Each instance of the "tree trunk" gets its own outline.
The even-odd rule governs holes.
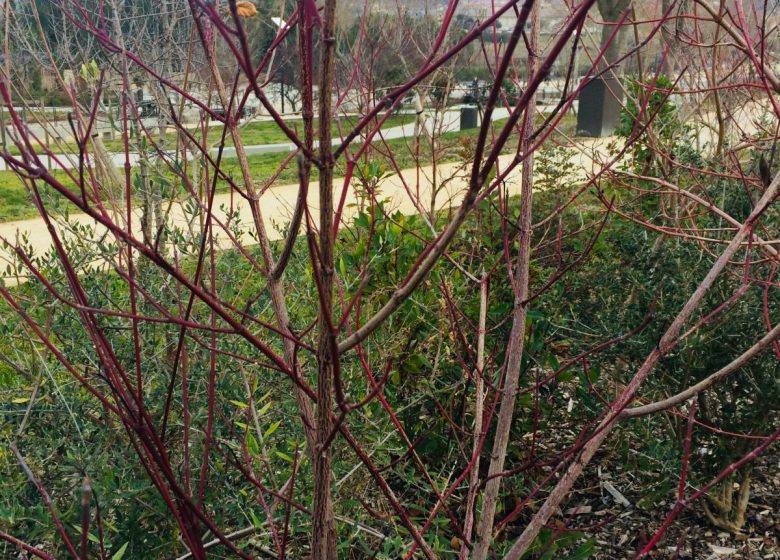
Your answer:
[[[629,4],[629,0],[597,0],[598,9],[603,21],[601,29],[601,36],[600,47],[605,52],[599,69],[604,70],[610,65],[615,63],[618,59],[622,50],[622,45],[625,33],[626,26],[621,25],[614,39],[610,43],[610,39],[615,30],[615,25],[621,18]],[[619,73],[612,69],[603,77],[608,78],[617,77]]]
[[[332,90],[336,49],[335,30],[335,0],[328,0],[325,5],[319,96],[320,207],[319,232],[319,288],[320,307],[318,320],[317,425],[314,455],[314,493],[312,551],[313,560],[336,560],[336,529],[331,500],[331,448],[333,426],[332,415],[333,387],[338,371],[339,355],[338,346],[332,324],[334,263],[333,200],[333,180],[334,158],[332,146]],[[310,7],[304,2],[300,4],[304,14]]]
[[[486,274],[483,272],[480,284],[480,309],[478,331],[476,366],[473,374],[475,386],[474,420],[472,449],[473,463],[469,478],[469,487],[464,526],[464,536],[467,541],[471,539],[474,522],[476,499],[479,485],[480,447],[483,436],[484,392],[484,354],[486,327],[488,281]],[[461,548],[459,559],[468,560],[468,544],[464,542]]]
[[[526,155],[522,166],[520,204],[521,208],[519,250],[515,267],[515,276],[513,321],[508,346],[503,391],[489,469],[473,558],[477,560],[486,560],[491,545],[495,513],[512,422],[524,347],[525,326],[527,316],[532,227],[533,173],[533,155],[526,153],[530,145],[529,139],[534,129],[536,98],[534,93],[528,102],[525,117],[521,150]],[[537,48],[539,33],[539,2],[533,6],[530,16],[531,26],[528,59],[528,75],[531,80],[537,69]]]
[[[622,49],[622,44],[626,26],[620,25],[615,35],[616,26],[628,5],[628,0],[598,0],[598,8],[603,20],[599,48],[602,55],[594,69],[595,75],[580,92],[577,119],[577,133],[588,136],[602,137],[611,135],[618,125],[622,98],[622,90],[618,79],[620,72],[612,66],[619,60]]]

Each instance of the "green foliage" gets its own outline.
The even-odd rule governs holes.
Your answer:
[[[602,201],[590,192],[558,214],[552,226],[535,229],[530,293],[536,294],[562,267],[561,255],[573,268],[530,303],[513,435],[520,444],[510,447],[505,468],[520,473],[504,479],[498,514],[509,515],[518,495],[525,495],[549,475],[543,468],[526,468],[530,460],[552,465],[577,438],[572,428],[596,419],[617,385],[627,382],[714,261],[695,241],[663,237],[628,219],[612,215],[597,240],[593,239],[603,222]],[[497,216],[495,199],[486,199],[458,233],[447,254],[417,291],[363,346],[372,370],[386,376],[382,402],[373,400],[349,416],[349,429],[368,445],[395,495],[415,522],[422,524],[439,499],[422,478],[415,461],[420,459],[442,489],[468,462],[461,435],[473,425],[474,326],[479,315],[478,276],[491,269],[487,346],[489,383],[498,386],[516,297],[502,256],[516,254],[516,236],[505,231],[517,226],[518,201],[511,198],[504,222]],[[105,547],[113,558],[171,558],[181,551],[177,526],[119,425],[41,344],[33,343],[18,315],[0,306],[0,415],[0,526],[64,557],[65,553],[42,501],[6,449],[38,383],[40,387],[22,448],[26,460],[45,484],[69,533],[79,534],[79,487],[88,476],[103,513]],[[215,362],[214,445],[204,503],[225,530],[266,526],[266,511],[257,503],[257,489],[236,473],[235,464],[245,461],[269,487],[290,476],[296,463],[296,491],[307,492],[313,476],[287,377],[262,362],[242,338],[220,334]],[[386,160],[372,153],[355,166],[361,195],[352,221],[340,231],[335,259],[341,298],[355,307],[360,323],[385,304],[415,265],[420,254],[449,218],[445,211],[429,219],[400,213],[380,193],[390,168]],[[752,287],[722,316],[687,338],[665,358],[643,388],[643,397],[653,400],[680,390],[722,367],[765,332],[762,315],[779,316],[778,301]],[[409,548],[409,534],[377,514],[390,508],[340,437],[333,442],[337,514],[392,535],[385,540],[350,523],[340,523],[340,553],[345,557],[399,558]],[[766,352],[700,401],[700,418],[721,430],[761,433],[777,418],[780,392],[774,355]],[[666,498],[679,471],[681,421],[652,418],[626,426],[607,450],[638,477],[636,501],[649,507]],[[138,350],[126,318],[108,314],[99,317],[119,362],[128,371],[143,363],[143,397],[155,422],[160,424],[181,328],[166,322],[140,322]],[[57,346],[87,379],[107,390],[81,315],[34,281],[13,289],[25,312],[56,334]],[[273,323],[270,295],[245,257],[236,251],[208,252],[204,262],[213,262],[219,297],[257,321]],[[66,242],[91,306],[112,310],[129,309],[131,294],[120,275],[92,264],[117,253],[111,238],[89,244]],[[304,238],[298,241],[284,279],[292,328],[312,347],[316,289]],[[543,219],[566,200],[576,180],[565,148],[545,148],[537,154],[539,177],[534,222]],[[209,342],[186,336],[189,423],[201,427],[206,421],[211,378]],[[527,559],[587,558],[595,554],[595,539],[580,532],[544,529],[527,555]],[[188,451],[190,473],[199,473],[206,440],[199,429],[184,447],[184,417],[178,385],[168,422],[172,463],[180,476]],[[149,299],[176,315],[185,303],[164,272],[142,265],[135,273],[146,295],[138,300],[140,314],[158,313]],[[729,437],[696,429],[695,443],[713,452],[695,457],[691,477],[696,481],[732,460],[743,448]],[[707,181],[701,193],[741,221],[750,212],[755,194],[729,178]],[[340,362],[340,380],[349,402],[358,402],[377,386],[357,358]],[[164,235],[176,245],[180,267],[192,277],[201,240],[182,227],[169,227]],[[441,558],[455,558],[458,546],[448,517],[439,514],[425,536]],[[631,337],[577,363],[537,390],[537,384],[571,357],[634,329],[649,318],[649,325]],[[664,225],[664,209],[675,202],[665,193],[631,201],[630,211],[657,225]],[[742,274],[725,274],[715,285],[697,320],[730,298],[742,283]],[[310,516],[295,510],[290,516],[291,557],[303,557],[311,526]],[[54,287],[66,294],[69,287],[55,254],[37,255],[34,260]],[[267,178],[279,165],[278,154],[251,157],[252,172]],[[704,213],[693,217],[695,227],[726,240],[721,220]],[[204,325],[212,319],[209,308],[196,298],[189,318]],[[675,122],[676,110],[661,99],[650,98],[662,108],[656,126]],[[770,285],[771,267],[763,262],[750,264],[750,276]],[[236,212],[230,215],[231,232],[239,238],[251,236]],[[526,510],[505,525],[508,536],[522,528],[531,514]],[[607,183],[602,192],[622,205],[630,195]],[[450,501],[459,515],[467,491],[460,485]],[[203,211],[193,203],[184,205],[185,218],[197,222]],[[314,358],[302,350],[297,358],[302,371],[310,371]],[[486,465],[494,434],[489,426],[481,458]],[[155,177],[168,196],[176,186],[163,175]],[[413,456],[397,430],[396,421],[414,446]],[[93,239],[93,233],[74,222],[68,227]],[[403,165],[402,143],[389,143]],[[270,539],[259,531],[254,542],[268,545]],[[274,351],[281,352],[281,341],[270,336]],[[780,220],[776,207],[769,220]],[[344,324],[340,336],[355,326]]]
[[[629,137],[633,134],[637,134],[652,121],[654,130],[661,138],[670,139],[680,126],[677,108],[670,98],[674,90],[674,85],[669,78],[660,74],[655,80],[651,79],[644,80],[628,77],[626,81],[627,100],[620,114],[620,123],[615,132],[618,136]]]
[[[669,78],[662,74],[645,79],[635,77],[626,79],[627,99],[621,111],[618,126],[615,131],[616,135],[633,140],[632,149],[635,168],[645,174],[662,164],[655,161],[659,151],[667,153],[672,159],[676,158],[682,160],[698,156],[692,151],[690,126],[680,121],[678,108],[673,101],[675,87]],[[648,146],[648,132],[652,132],[654,146]]]
[[[612,393],[611,385],[627,383],[712,265],[716,255],[704,254],[696,241],[657,236],[639,225],[621,218],[613,218],[586,262],[560,286],[566,297],[543,298],[543,308],[557,324],[572,325],[596,340],[606,340],[630,331],[650,317],[650,323],[637,335],[591,358],[590,369],[601,369],[601,379],[593,379],[587,385]],[[699,399],[698,419],[723,433],[695,429],[695,444],[705,449],[693,458],[693,476],[705,479],[726,466],[747,450],[748,441],[731,437],[724,432],[760,434],[774,426],[780,412],[780,382],[775,354],[767,350],[714,389],[706,391]],[[643,387],[642,396],[652,402],[684,389],[722,368],[765,334],[766,328],[761,318],[765,312],[776,321],[780,313],[777,297],[765,300],[764,288],[756,285],[673,349],[662,361]],[[652,504],[670,490],[669,478],[679,472],[682,425],[674,419],[671,439],[666,434],[670,424],[657,418],[639,422],[623,435],[618,446],[625,453],[624,459],[643,475],[643,503]],[[751,211],[751,196],[736,180],[712,181],[704,194],[740,221]],[[694,326],[696,321],[717,309],[735,295],[742,284],[741,275],[727,272],[720,277],[702,304],[700,313],[683,330]],[[675,201],[649,196],[634,208],[657,220],[658,207]],[[695,226],[714,235],[723,225],[720,219],[710,214],[699,215]],[[583,383],[579,397],[591,415],[601,410],[601,402],[586,397],[592,390]],[[767,281],[771,276],[771,265],[753,263],[750,276]],[[589,347],[569,339],[574,354]],[[777,209],[770,209],[767,224],[780,219]],[[577,240],[569,240],[567,251],[576,251]],[[720,234],[729,239],[730,231]]]
[[[674,240],[659,241],[636,224],[615,218],[581,267],[535,301],[529,313],[521,389],[528,389],[542,376],[591,344],[623,333],[637,326],[651,311],[655,319],[644,331],[557,378],[554,382],[569,390],[578,414],[593,418],[602,407],[593,390],[608,390],[611,382],[625,382],[712,261],[692,243]],[[25,436],[24,455],[46,484],[67,527],[78,525],[77,490],[83,477],[89,475],[104,514],[106,549],[116,557],[141,557],[154,549],[156,557],[171,557],[177,549],[177,531],[156,491],[144,481],[143,470],[120,430],[104,430],[109,417],[41,347],[25,352],[16,345],[23,326],[7,312],[2,325],[5,354],[21,369],[44,377],[34,419]],[[367,346],[376,359],[390,364],[384,395],[431,473],[447,473],[464,462],[439,406],[468,425],[473,414],[464,398],[471,383],[463,368],[474,357],[452,329],[444,289],[471,322],[478,316],[478,286],[466,279],[465,272],[474,275],[502,249],[501,225],[486,202],[467,224],[450,251],[454,261],[468,264],[462,271],[443,261],[415,298],[407,302]],[[233,520],[230,527],[262,526],[264,513],[252,504],[253,487],[237,481],[229,458],[247,453],[253,465],[270,465],[262,475],[278,481],[289,475],[296,457],[300,461],[299,481],[311,480],[311,466],[301,456],[302,439],[293,402],[279,374],[258,365],[243,366],[250,385],[251,405],[240,374],[226,355],[217,359],[218,378],[216,392],[220,422],[214,437],[228,452],[214,455],[207,500],[216,518]],[[361,316],[369,316],[385,301],[410,270],[431,233],[420,218],[391,211],[388,203],[372,204],[368,201],[341,235],[336,264],[348,300],[362,283]],[[715,323],[681,345],[663,363],[646,388],[648,399],[675,391],[714,371],[761,334],[761,293],[751,290],[729,315],[733,330]],[[777,392],[770,355],[765,355],[708,398],[707,419],[722,429],[751,425],[758,434],[776,411],[777,398],[758,399]],[[396,495],[419,523],[437,500],[420,486],[419,473],[410,459],[401,460],[405,449],[380,403],[372,401],[350,420],[353,431],[366,439],[377,433],[390,436],[376,444],[374,460],[390,467],[385,473]],[[651,421],[627,430],[615,444],[624,461],[644,477],[640,499],[648,506],[664,498],[679,461],[679,440],[658,437],[659,425]],[[8,454],[0,455],[0,524],[53,549],[59,543],[46,511]],[[16,290],[27,312],[58,334],[58,342],[72,363],[89,364],[93,361],[78,314],[58,304],[38,285],[30,282]],[[143,323],[144,400],[162,404],[170,373],[170,356],[178,331],[172,325]],[[254,272],[236,252],[224,252],[216,260],[225,298],[263,320],[271,320],[268,296],[248,282]],[[354,463],[337,442],[335,480],[348,475],[350,492],[339,491],[338,512],[351,519],[365,519],[365,502],[375,507],[383,502],[364,471],[351,473]],[[566,407],[565,398],[556,392],[536,400],[530,392],[519,395],[515,434],[552,433]],[[488,351],[498,365],[503,362],[508,325],[500,321],[511,310],[512,292],[504,272],[496,272],[491,285]],[[526,558],[586,558],[594,554],[594,540],[580,533],[543,531]],[[292,324],[309,325],[317,312],[308,305],[314,288],[305,262],[294,258],[287,272]],[[88,298],[96,306],[123,308],[129,299],[126,285],[115,274],[94,272],[84,275]],[[190,348],[189,365],[192,422],[203,423],[208,380],[208,352],[195,345]],[[409,541],[403,531],[383,542],[343,525],[341,541],[350,553],[381,551],[377,557],[397,558]],[[5,418],[18,418],[26,404],[31,381],[8,367],[3,382]],[[697,442],[717,452],[697,459],[694,473],[707,472],[731,459],[738,448],[717,441],[723,437],[697,433]],[[131,370],[135,360],[132,339],[120,318],[103,317],[103,328],[111,329],[116,356]],[[160,272],[144,267],[141,280],[150,297],[174,308],[179,304]],[[372,389],[359,363],[342,363],[344,391],[354,401]],[[443,517],[429,530],[429,543],[444,558],[454,557],[451,529]],[[542,286],[555,268],[555,252],[539,251],[532,270],[532,291]],[[504,496],[517,496],[540,481],[538,472],[506,479]],[[561,227],[574,231],[601,216],[572,208],[563,213]],[[711,310],[732,293],[740,279],[724,278],[704,306]],[[566,251],[575,256],[585,251],[592,227],[565,238]],[[309,518],[293,513],[290,528],[294,543],[306,543]],[[181,231],[170,230],[186,261],[199,244]],[[72,247],[78,262],[89,263],[110,246]],[[51,254],[38,261],[56,286],[65,282]],[[536,208],[541,213],[558,204],[559,193],[552,189],[541,193]],[[510,449],[507,469],[527,462],[527,449]],[[728,205],[734,212],[744,204],[739,191],[727,184]],[[247,353],[246,345],[238,339],[221,343],[224,352]],[[177,406],[169,421],[175,437],[181,434],[183,420]],[[553,166],[562,155],[554,151],[540,156],[540,165]],[[382,180],[382,166],[367,165],[364,177]],[[203,439],[194,438],[192,455],[196,472]],[[208,320],[208,309],[196,303],[192,319]],[[252,405],[258,413],[259,431],[248,415]],[[365,262],[370,262],[370,278],[361,277]],[[566,182],[565,168],[555,181]],[[177,465],[182,463],[180,448],[175,453]],[[779,313],[774,301],[769,314]],[[489,432],[485,458],[493,437]]]
[[[523,556],[523,560],[553,560],[564,557],[570,560],[583,560],[592,556],[596,552],[595,537],[588,538],[585,534],[573,531],[558,533],[543,528],[539,535],[527,553]]]

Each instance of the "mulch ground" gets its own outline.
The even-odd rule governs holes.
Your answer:
[[[679,515],[651,554],[652,558],[689,560],[780,559],[780,449],[776,448],[757,460],[753,473],[750,502],[746,515],[746,524],[740,533],[732,534],[713,527],[705,515],[701,503],[697,502]],[[632,473],[619,473],[602,479],[599,485],[580,495],[568,512],[576,518],[579,526],[597,526],[600,522],[611,520],[595,532],[598,554],[594,557],[601,560],[632,559],[649,541],[661,526],[674,505],[675,495],[670,493],[668,499],[661,500],[648,510],[631,501]],[[628,505],[605,489],[605,480],[628,501]]]

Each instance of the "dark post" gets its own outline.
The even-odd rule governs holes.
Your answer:
[[[577,136],[601,137],[611,136],[617,126],[622,105],[622,93],[620,81],[616,76],[594,78],[581,91],[579,95],[579,106],[577,116]]]
[[[477,128],[479,125],[479,118],[478,111],[477,107],[462,107],[460,111],[460,130],[464,130]]]

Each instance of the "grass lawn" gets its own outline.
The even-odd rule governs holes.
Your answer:
[[[13,173],[9,171],[2,171],[0,174],[0,221],[9,221],[37,216],[37,212],[32,204],[29,194],[19,178]]]
[[[245,145],[261,145],[290,143],[289,137],[272,121],[250,121],[240,126],[240,133]],[[385,122],[384,129],[400,126],[414,121],[415,115],[393,115]],[[64,152],[77,153],[77,147],[74,142],[50,142],[50,146],[57,153]],[[109,152],[124,152],[124,142],[119,138],[112,140],[104,140],[104,145]],[[213,145],[218,144],[222,134],[222,126],[209,127],[207,141]],[[353,125],[357,123],[357,117],[342,117],[339,122],[342,130],[350,130]],[[302,135],[303,131],[303,121],[299,119],[292,119],[287,121],[288,126]],[[165,138],[165,146],[171,148],[176,146],[177,138],[174,133],[168,132]],[[138,139],[131,138],[131,151],[139,151]],[[156,142],[158,137],[156,127],[149,127],[148,132]],[[333,137],[339,137],[339,123],[333,123]],[[9,152],[14,155],[19,155],[19,149],[14,145],[9,145]],[[201,135],[199,130],[192,130],[193,135],[200,141]],[[228,134],[226,145],[231,147],[234,143]],[[315,137],[317,132],[318,120],[314,119]],[[143,136],[144,144],[148,143],[147,137]]]
[[[30,195],[20,178],[10,171],[0,171],[0,222],[28,219],[38,217],[38,212],[34,206]],[[54,199],[64,202],[64,198],[58,194],[53,194],[52,190],[41,181],[37,184],[41,189],[45,204]],[[59,180],[67,184],[70,180],[65,172],[56,170],[52,173]]]

